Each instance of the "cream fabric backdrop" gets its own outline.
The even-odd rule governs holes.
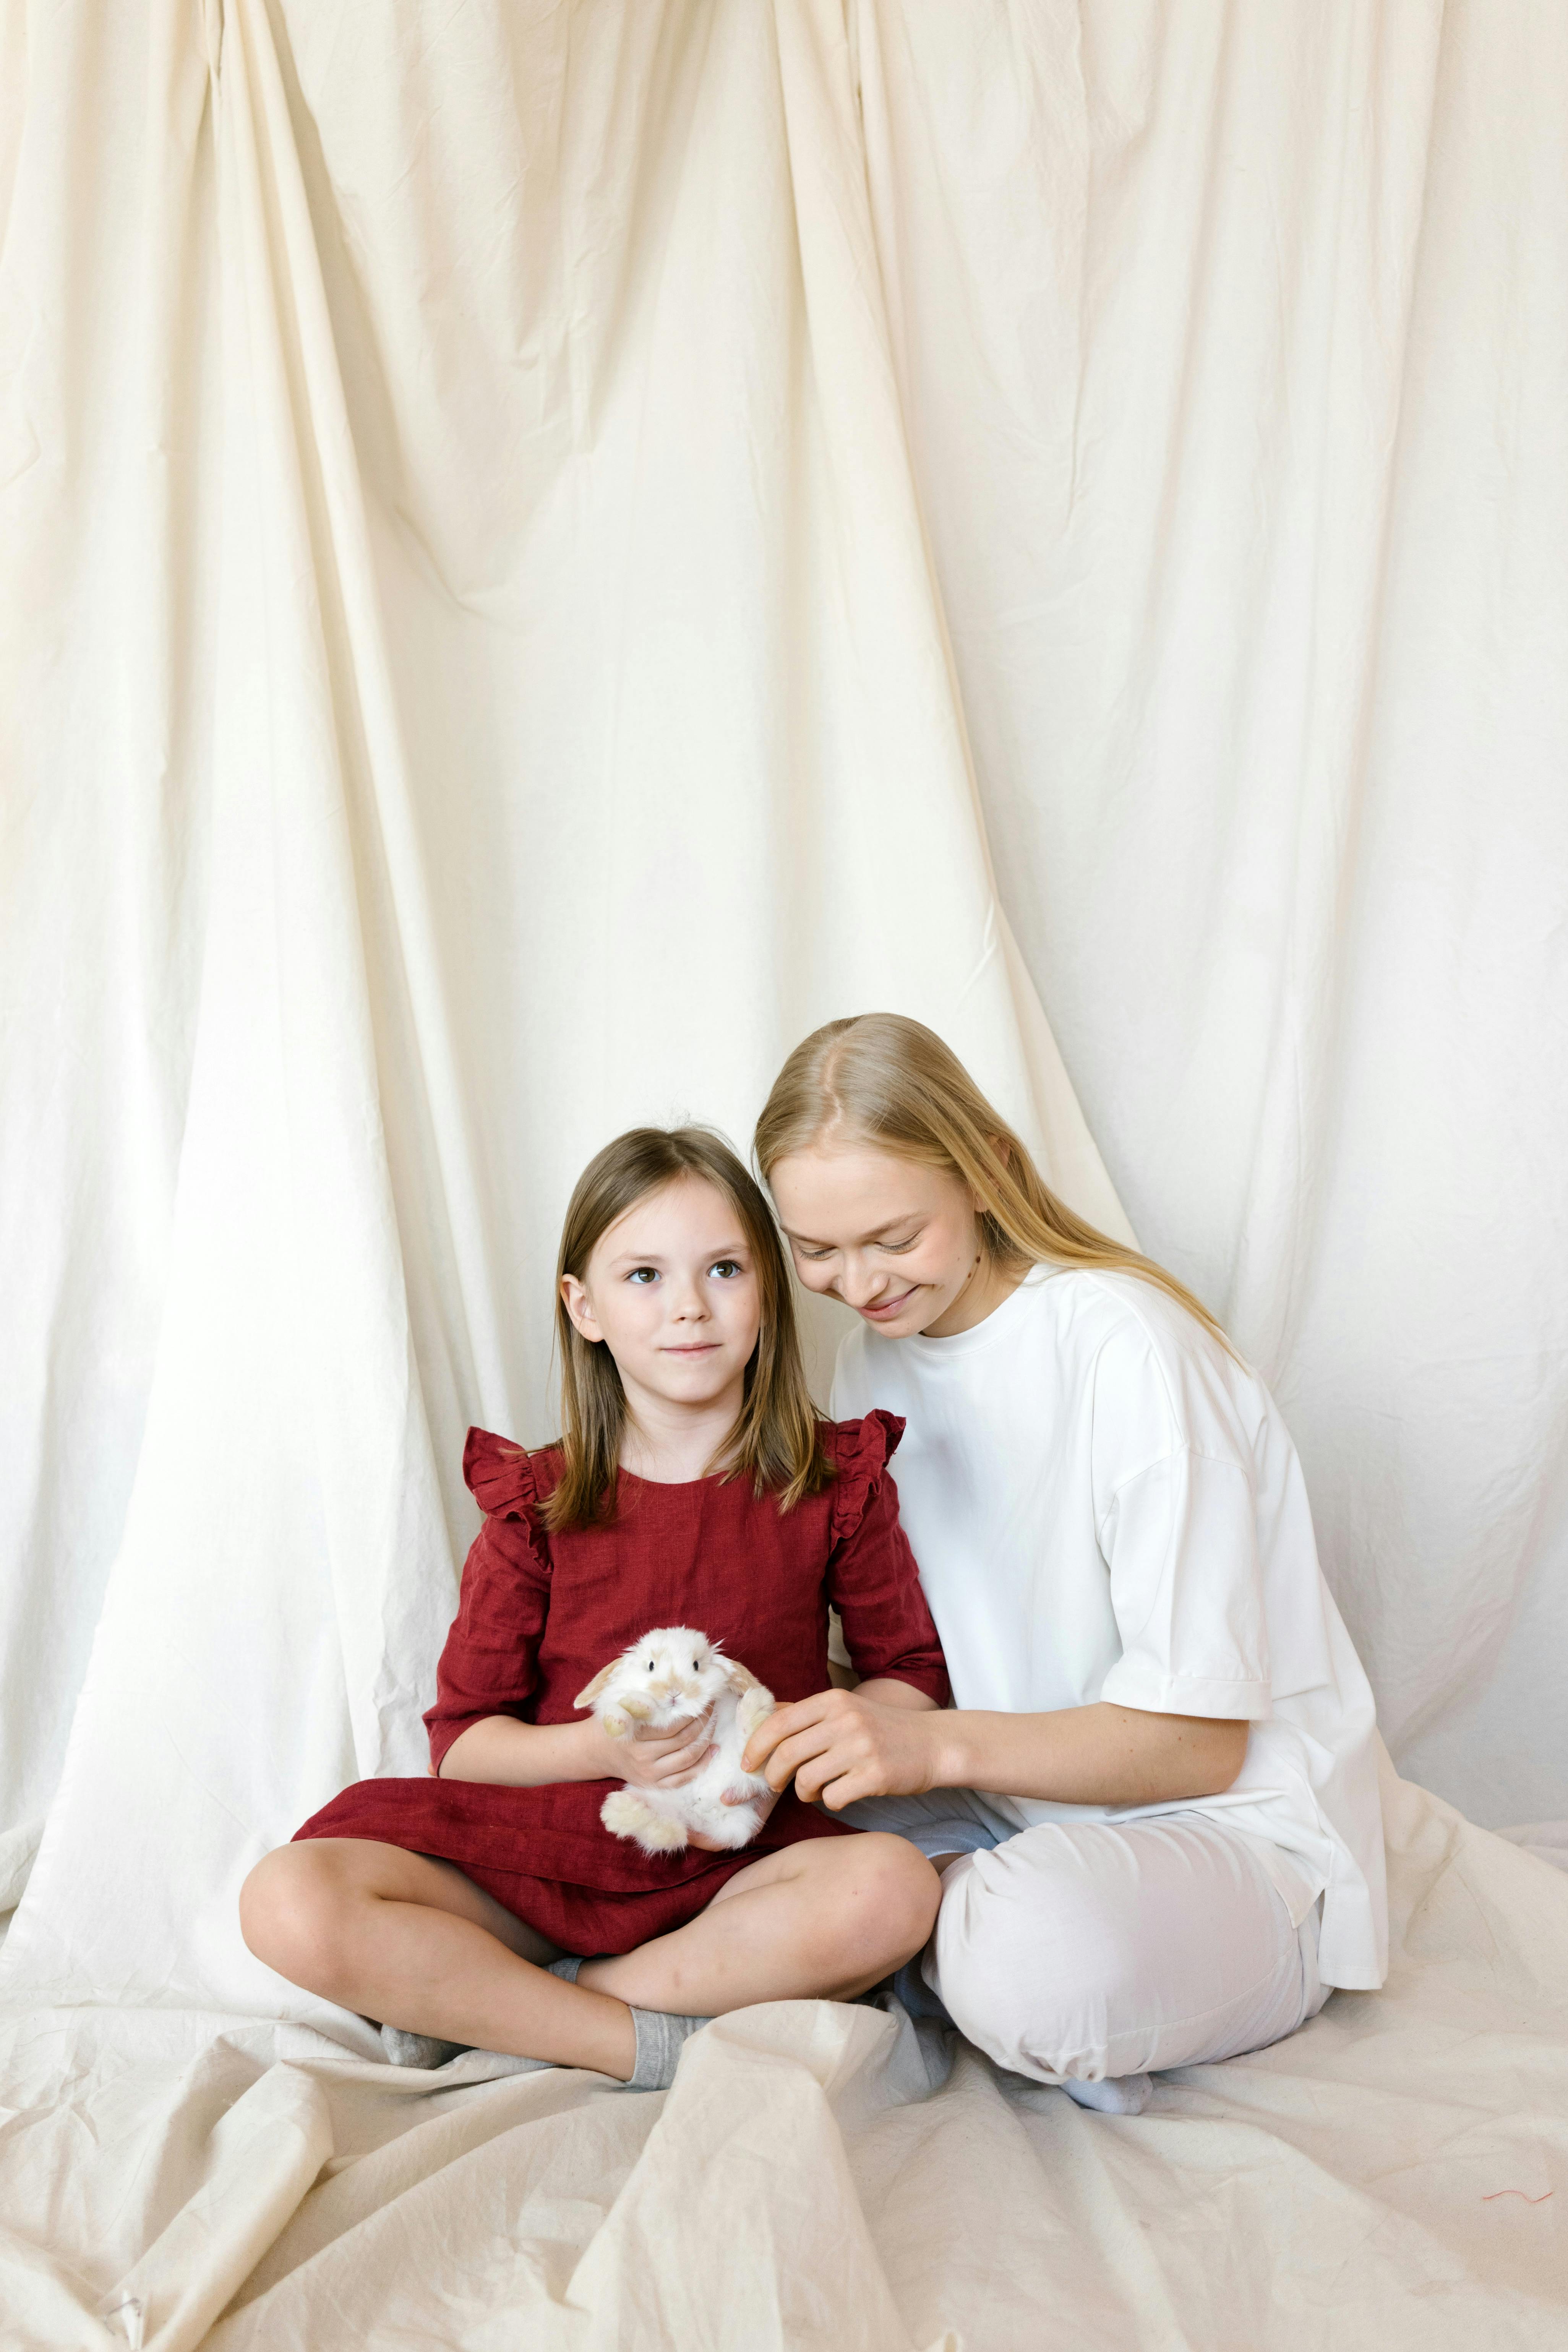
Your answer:
[[[856,12],[868,177],[900,388],[1005,898],[1097,1139],[1145,1245],[1193,1281],[1268,1376],[1301,1449],[1329,1576],[1373,1679],[1384,1730],[1402,1767],[1489,1823],[1568,1815],[1568,11],[1546,5],[1115,5],[951,9],[890,0]]]
[[[22,740],[16,999],[37,1009],[13,1073],[12,1261],[24,1285],[6,1373],[15,1393],[5,1730],[17,1874],[47,1806],[49,1834],[11,1958],[58,1981],[137,1985],[264,1981],[234,1942],[235,1874],[348,1776],[423,1767],[420,1721],[474,1513],[458,1475],[466,1424],[550,1435],[549,1286],[566,1191],[588,1154],[622,1125],[695,1111],[743,1139],[783,1053],[842,1005],[896,1002],[949,1033],[1089,1214],[1118,1211],[995,898],[880,324],[846,52],[821,12],[637,7],[461,16],[307,10],[287,26],[238,1],[226,10],[125,12],[117,52],[71,18],[35,33],[9,234],[12,628]],[[180,1872],[145,1864],[147,1820],[184,1850]]]
[[[13,2262],[42,2341],[100,2342],[80,2307],[168,2223],[201,2234],[246,2126],[217,2121],[258,2064],[370,2046],[339,2014],[280,1992],[237,1945],[232,1900],[247,1864],[350,1775],[419,1767],[418,1720],[473,1515],[456,1476],[464,1423],[547,1433],[547,1270],[570,1178],[616,1126],[693,1110],[742,1137],[784,1048],[832,1011],[892,1003],[942,1028],[1089,1215],[1121,1218],[1039,1006],[1041,986],[1093,1127],[1144,1240],[1198,1282],[1274,1378],[1301,1443],[1331,1573],[1404,1751],[1486,1819],[1568,1812],[1568,1755],[1551,1668],[1563,1633],[1562,1029],[1566,22],[1554,8],[861,5],[513,6],[73,5],[10,11],[0,131],[0,519],[6,738],[5,1003],[4,1906],[26,1888],[4,1953],[17,2108],[79,2083],[53,2137],[17,2136]],[[1563,1933],[1541,1870],[1409,1801],[1407,1905],[1468,1858],[1432,1959],[1334,2111],[1404,2077],[1397,2035],[1453,2013],[1510,2034]],[[158,2341],[192,2343],[315,2177],[394,2135],[373,2081],[324,2129],[284,2064],[258,2076],[281,2158]],[[930,2129],[988,2210],[995,2113],[932,2106]],[[904,2225],[825,2132],[898,2280]],[[1495,2275],[1441,2193],[1426,2222],[1468,2278]],[[807,2220],[784,2268],[847,2258],[800,2182]],[[1108,2245],[1139,2221],[1138,2163],[1108,2198]],[[306,2213],[291,2260],[347,2225],[343,2199]],[[786,2018],[779,2063],[840,2078]],[[175,2303],[195,2271],[178,2231],[158,2274]],[[1375,2133],[1342,2160],[1364,2183],[1394,2159]],[[1401,2292],[1441,2275],[1394,2231]],[[509,2246],[555,2229],[524,2196]],[[601,2235],[596,2309],[625,2303]],[[1465,1957],[1465,1921],[1481,1919],[1502,1960]],[[1341,2049],[1333,2003],[1301,2067]],[[857,2341],[904,2341],[879,2303]]]

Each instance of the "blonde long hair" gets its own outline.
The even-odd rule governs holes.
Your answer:
[[[714,1187],[738,1217],[757,1272],[761,1303],[760,1338],[746,1371],[742,1406],[721,1457],[726,1476],[750,1474],[757,1495],[773,1489],[783,1511],[827,1483],[835,1474],[822,1446],[819,1417],[809,1395],[801,1358],[788,1264],[767,1200],[748,1171],[721,1138],[705,1129],[690,1125],[674,1129],[637,1129],[617,1137],[595,1156],[578,1181],[567,1210],[557,1267],[556,1328],[562,1360],[563,1472],[543,1507],[551,1529],[609,1523],[615,1517],[619,1461],[627,1406],[619,1371],[605,1344],[587,1340],[574,1326],[560,1291],[563,1276],[584,1280],[594,1250],[603,1234],[639,1201],[688,1175]]]
[[[754,1156],[765,1181],[779,1160],[825,1141],[859,1140],[958,1175],[979,1204],[978,1223],[983,1247],[993,1263],[1098,1268],[1131,1274],[1162,1290],[1194,1317],[1228,1352],[1235,1353],[1220,1324],[1185,1286],[1155,1263],[1100,1233],[1069,1209],[1046,1185],[1026,1147],[987,1101],[954,1054],[933,1032],[912,1019],[889,1013],[871,1013],[827,1023],[794,1049],[779,1074],[754,1131]]]

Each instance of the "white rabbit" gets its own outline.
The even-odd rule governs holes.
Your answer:
[[[757,1834],[763,1818],[756,1801],[770,1793],[764,1775],[746,1773],[741,1759],[751,1734],[775,1706],[773,1696],[746,1668],[727,1657],[700,1631],[679,1627],[651,1630],[598,1673],[574,1701],[576,1707],[592,1707],[610,1738],[626,1738],[638,1724],[658,1730],[686,1717],[700,1717],[712,1706],[711,1752],[695,1778],[678,1789],[624,1786],[605,1798],[600,1819],[615,1835],[633,1839],[649,1854],[680,1852],[694,1830],[729,1850],[743,1847]],[[720,1801],[727,1793],[754,1801],[726,1805]]]

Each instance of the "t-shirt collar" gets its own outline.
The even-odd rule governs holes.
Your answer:
[[[907,1347],[921,1362],[942,1363],[985,1348],[1010,1333],[1028,1312],[1036,1294],[1060,1268],[1044,1265],[1032,1267],[1010,1294],[980,1322],[965,1331],[943,1337],[928,1337],[921,1333],[892,1344]]]

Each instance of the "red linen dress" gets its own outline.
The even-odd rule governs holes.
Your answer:
[[[610,1526],[547,1533],[539,1512],[561,1469],[554,1448],[532,1455],[490,1433],[470,1430],[463,1458],[466,1481],[487,1516],[464,1568],[459,1611],[438,1664],[437,1703],[426,1717],[435,1767],[466,1727],[494,1714],[547,1725],[582,1719],[574,1696],[625,1646],[653,1627],[683,1623],[708,1633],[786,1703],[827,1688],[828,1602],[838,1608],[850,1656],[861,1676],[895,1675],[944,1704],[948,1688],[944,1662],[885,1467],[905,1424],[879,1410],[859,1421],[823,1426],[824,1444],[837,1472],[825,1490],[782,1514],[771,1495],[757,1498],[747,1477],[664,1485],[620,1474],[616,1520]],[[856,1833],[786,1790],[756,1840],[739,1853],[650,1855],[604,1829],[598,1811],[614,1780],[520,1787],[444,1780],[384,1778],[351,1785],[308,1822],[296,1837],[359,1837],[446,1859],[559,1947],[582,1956],[621,1952],[689,1922],[734,1874],[758,1857],[805,1838]]]

